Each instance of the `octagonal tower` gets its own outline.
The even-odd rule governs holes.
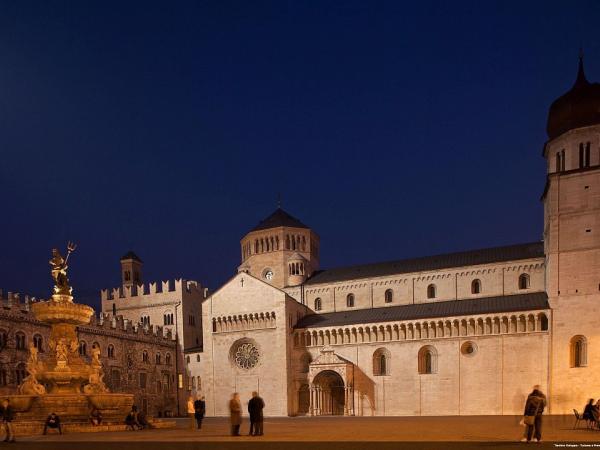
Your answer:
[[[299,220],[289,214],[279,207],[244,236],[241,241],[241,254],[242,262],[237,271],[248,273],[278,288],[300,285],[319,268],[319,238],[317,234]]]

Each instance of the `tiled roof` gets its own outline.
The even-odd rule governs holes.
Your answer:
[[[389,307],[372,308],[320,314],[312,314],[304,317],[296,324],[295,328],[314,328],[358,324],[425,319],[483,314],[512,312],[549,309],[548,296],[544,291],[533,293],[439,302],[432,302]]]
[[[120,258],[121,261],[131,259],[141,262],[143,261],[132,251],[130,251],[128,252]]]
[[[304,284],[309,285],[383,276],[406,273],[435,270],[457,267],[468,266],[523,259],[540,258],[544,256],[544,249],[543,242],[530,243],[490,248],[461,252],[394,261],[330,269],[317,272]]]
[[[272,214],[260,222],[257,226],[253,228],[250,232],[255,231],[272,228],[281,227],[309,228],[299,220],[280,208],[277,208]]]

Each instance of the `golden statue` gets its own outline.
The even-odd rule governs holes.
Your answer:
[[[71,295],[72,288],[69,285],[67,274],[68,265],[67,264],[69,256],[76,248],[75,244],[71,242],[68,242],[67,247],[67,254],[64,259],[57,248],[52,249],[52,259],[48,262],[51,266],[51,273],[55,284],[54,289],[54,294],[65,295]]]

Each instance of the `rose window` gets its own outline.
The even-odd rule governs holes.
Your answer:
[[[249,342],[244,342],[239,345],[235,350],[233,355],[235,363],[242,369],[251,369],[257,365],[259,358],[259,352],[257,348],[253,343]]]

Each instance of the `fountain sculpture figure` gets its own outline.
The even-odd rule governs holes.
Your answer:
[[[57,249],[53,249],[50,261],[51,273],[54,283],[53,293],[50,300],[32,304],[32,312],[37,320],[51,325],[51,332],[49,342],[49,353],[42,361],[37,348],[32,343],[29,348],[29,358],[27,364],[27,376],[18,388],[18,395],[10,396],[12,405],[22,418],[33,421],[45,418],[51,412],[56,412],[65,420],[88,420],[90,409],[97,408],[109,422],[111,418],[121,421],[133,403],[133,394],[110,393],[104,382],[104,375],[100,355],[100,350],[96,345],[92,349],[89,364],[79,353],[79,342],[76,327],[88,324],[94,311],[91,307],[74,302],[67,274],[69,256],[76,250],[76,245],[69,241],[65,258]]]

